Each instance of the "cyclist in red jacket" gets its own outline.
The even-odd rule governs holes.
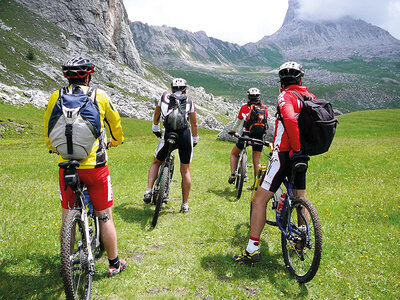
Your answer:
[[[261,185],[258,189],[253,199],[253,208],[251,218],[251,225],[250,236],[247,248],[239,255],[233,257],[235,262],[242,263],[253,263],[260,260],[259,243],[260,235],[264,227],[266,218],[266,205],[276,192],[291,168],[291,160],[296,156],[301,155],[301,148],[297,118],[298,118],[301,108],[301,102],[293,91],[295,91],[301,95],[310,97],[316,99],[315,95],[309,92],[306,87],[301,85],[304,74],[304,70],[302,66],[295,62],[285,62],[279,69],[279,74],[281,86],[280,94],[278,97],[278,107],[281,117],[277,117],[274,136],[273,153],[268,165],[267,172]],[[299,197],[305,197],[306,179],[306,172],[302,173],[297,173],[294,182],[295,187],[294,194]]]
[[[243,125],[243,134],[246,134],[253,138],[262,140],[265,133],[268,127],[267,120],[268,114],[268,110],[266,106],[261,102],[260,95],[260,89],[252,87],[247,91],[248,101],[246,104],[242,105],[237,118],[229,134],[234,135],[237,130]],[[235,172],[237,164],[237,159],[240,153],[244,147],[244,142],[239,140],[233,148],[231,152],[230,160],[230,164],[231,174],[228,180],[228,184],[233,184],[235,180]],[[253,163],[254,177],[258,172],[261,157],[262,145],[253,145],[252,147],[253,151],[252,155]],[[265,111],[265,118],[262,123],[258,124],[257,120],[253,120],[250,115],[250,113],[252,106],[259,107]]]

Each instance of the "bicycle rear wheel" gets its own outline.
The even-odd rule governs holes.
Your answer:
[[[243,184],[246,176],[247,158],[247,154],[245,151],[242,156],[242,158],[239,162],[240,165],[238,170],[239,176],[237,179],[237,199],[240,199],[242,192],[243,188]]]
[[[281,235],[282,251],[285,264],[290,274],[300,283],[306,283],[313,279],[318,270],[321,258],[322,250],[322,234],[321,227],[318,215],[312,203],[308,200],[295,197],[292,201],[290,209],[286,214],[286,220],[283,225],[287,231],[290,223],[291,228],[299,232],[299,234],[293,233],[293,235],[299,239],[295,241],[288,240],[283,233]],[[288,213],[290,217],[290,219],[288,223]]]
[[[162,204],[165,198],[169,196],[165,194],[168,190],[169,186],[169,170],[167,166],[165,166],[162,171],[161,175],[161,179],[159,184],[159,188],[156,199],[156,205],[152,221],[152,226],[155,227],[157,223]]]
[[[84,245],[86,245],[86,236],[83,223],[81,219],[81,212],[78,210],[70,210],[67,214],[62,227],[61,238],[61,252],[62,274],[64,285],[65,294],[67,299],[90,299],[92,284],[92,274],[89,269],[88,255],[88,251]]]

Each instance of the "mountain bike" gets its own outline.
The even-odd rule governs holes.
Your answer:
[[[244,181],[247,181],[248,175],[247,170],[248,172],[247,161],[247,147],[254,145],[261,145],[268,146],[270,142],[265,142],[262,140],[248,137],[249,132],[244,132],[244,136],[241,136],[237,133],[233,134],[237,139],[244,141],[244,147],[238,156],[238,160],[235,172],[236,179],[235,180],[235,186],[237,189],[237,199],[240,199],[242,193]]]
[[[80,180],[76,168],[79,167],[79,162],[75,160],[59,163],[60,168],[64,169],[64,178],[65,186],[71,188],[76,196],[73,206],[69,210],[64,219],[61,231],[61,272],[63,280],[65,293],[67,299],[90,299],[92,286],[92,278],[95,272],[95,267],[94,260],[100,257],[104,251],[104,246],[101,241],[100,234],[99,219],[95,214],[91,201],[84,184]]]
[[[174,170],[174,162],[175,156],[172,154],[173,148],[176,143],[178,139],[178,135],[174,132],[170,132],[165,136],[165,141],[168,145],[168,149],[167,156],[165,160],[160,167],[157,179],[156,179],[152,194],[152,201],[155,205],[155,209],[152,221],[152,226],[155,227],[157,223],[160,211],[163,203],[167,203],[169,195],[170,189],[170,184],[173,176]]]
[[[309,156],[299,156],[294,159],[292,163],[292,169],[289,180],[285,179],[282,185],[274,195],[273,201],[269,201],[272,210],[275,210],[275,220],[266,219],[266,224],[278,227],[281,232],[281,237],[282,253],[285,264],[290,274],[300,283],[306,283],[313,279],[318,270],[322,253],[322,232],[318,214],[314,206],[309,200],[297,197],[293,195],[294,178],[297,172],[304,172],[308,169]],[[261,166],[254,183],[254,187],[251,200],[254,197],[256,190],[262,182],[268,166]],[[279,213],[277,209],[280,197],[284,198],[283,207]],[[250,207],[250,219],[251,221],[252,204]],[[286,193],[284,195],[284,189],[286,189]]]
[[[245,141],[244,146],[239,155],[237,161],[237,163],[235,171],[235,187],[237,190],[237,194],[236,192],[237,199],[240,199],[242,193],[243,187],[244,182],[247,181],[247,146],[251,145],[251,141],[249,140],[250,138],[245,139],[245,136],[241,136],[237,133],[236,133],[232,135],[239,139]],[[246,134],[245,132],[244,135]]]

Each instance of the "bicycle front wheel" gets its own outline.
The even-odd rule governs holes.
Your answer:
[[[157,223],[162,204],[164,200],[168,195],[166,195],[167,190],[168,192],[169,182],[169,170],[167,166],[165,166],[162,171],[161,176],[160,185],[159,183],[159,188],[156,199],[156,205],[152,222],[152,226],[155,227]]]
[[[292,199],[290,208],[286,213],[286,218],[283,222],[284,227],[289,233],[291,231],[296,240],[288,240],[284,233],[281,233],[282,251],[285,264],[290,274],[300,283],[306,283],[313,279],[318,270],[321,258],[322,250],[322,231],[318,215],[312,203],[309,200],[296,197]]]
[[[246,176],[247,158],[247,154],[245,151],[242,156],[242,158],[239,162],[240,165],[238,170],[239,176],[237,180],[237,199],[240,199],[242,192],[243,188],[243,184]]]
[[[78,210],[70,210],[67,214],[64,221],[61,234],[61,254],[62,272],[65,294],[67,299],[90,299],[92,284],[92,275],[89,269],[88,255],[88,251],[84,245],[86,245],[86,236],[83,223],[81,219],[81,212]]]

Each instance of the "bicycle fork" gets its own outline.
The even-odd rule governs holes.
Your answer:
[[[81,215],[81,219],[84,225],[85,234],[86,238],[85,240],[88,258],[87,257],[88,263],[88,269],[91,275],[94,275],[95,271],[94,258],[92,251],[92,247],[90,239],[90,234],[89,230],[88,217],[87,213],[85,210],[81,210],[84,212]],[[97,236],[96,239],[97,241]]]

